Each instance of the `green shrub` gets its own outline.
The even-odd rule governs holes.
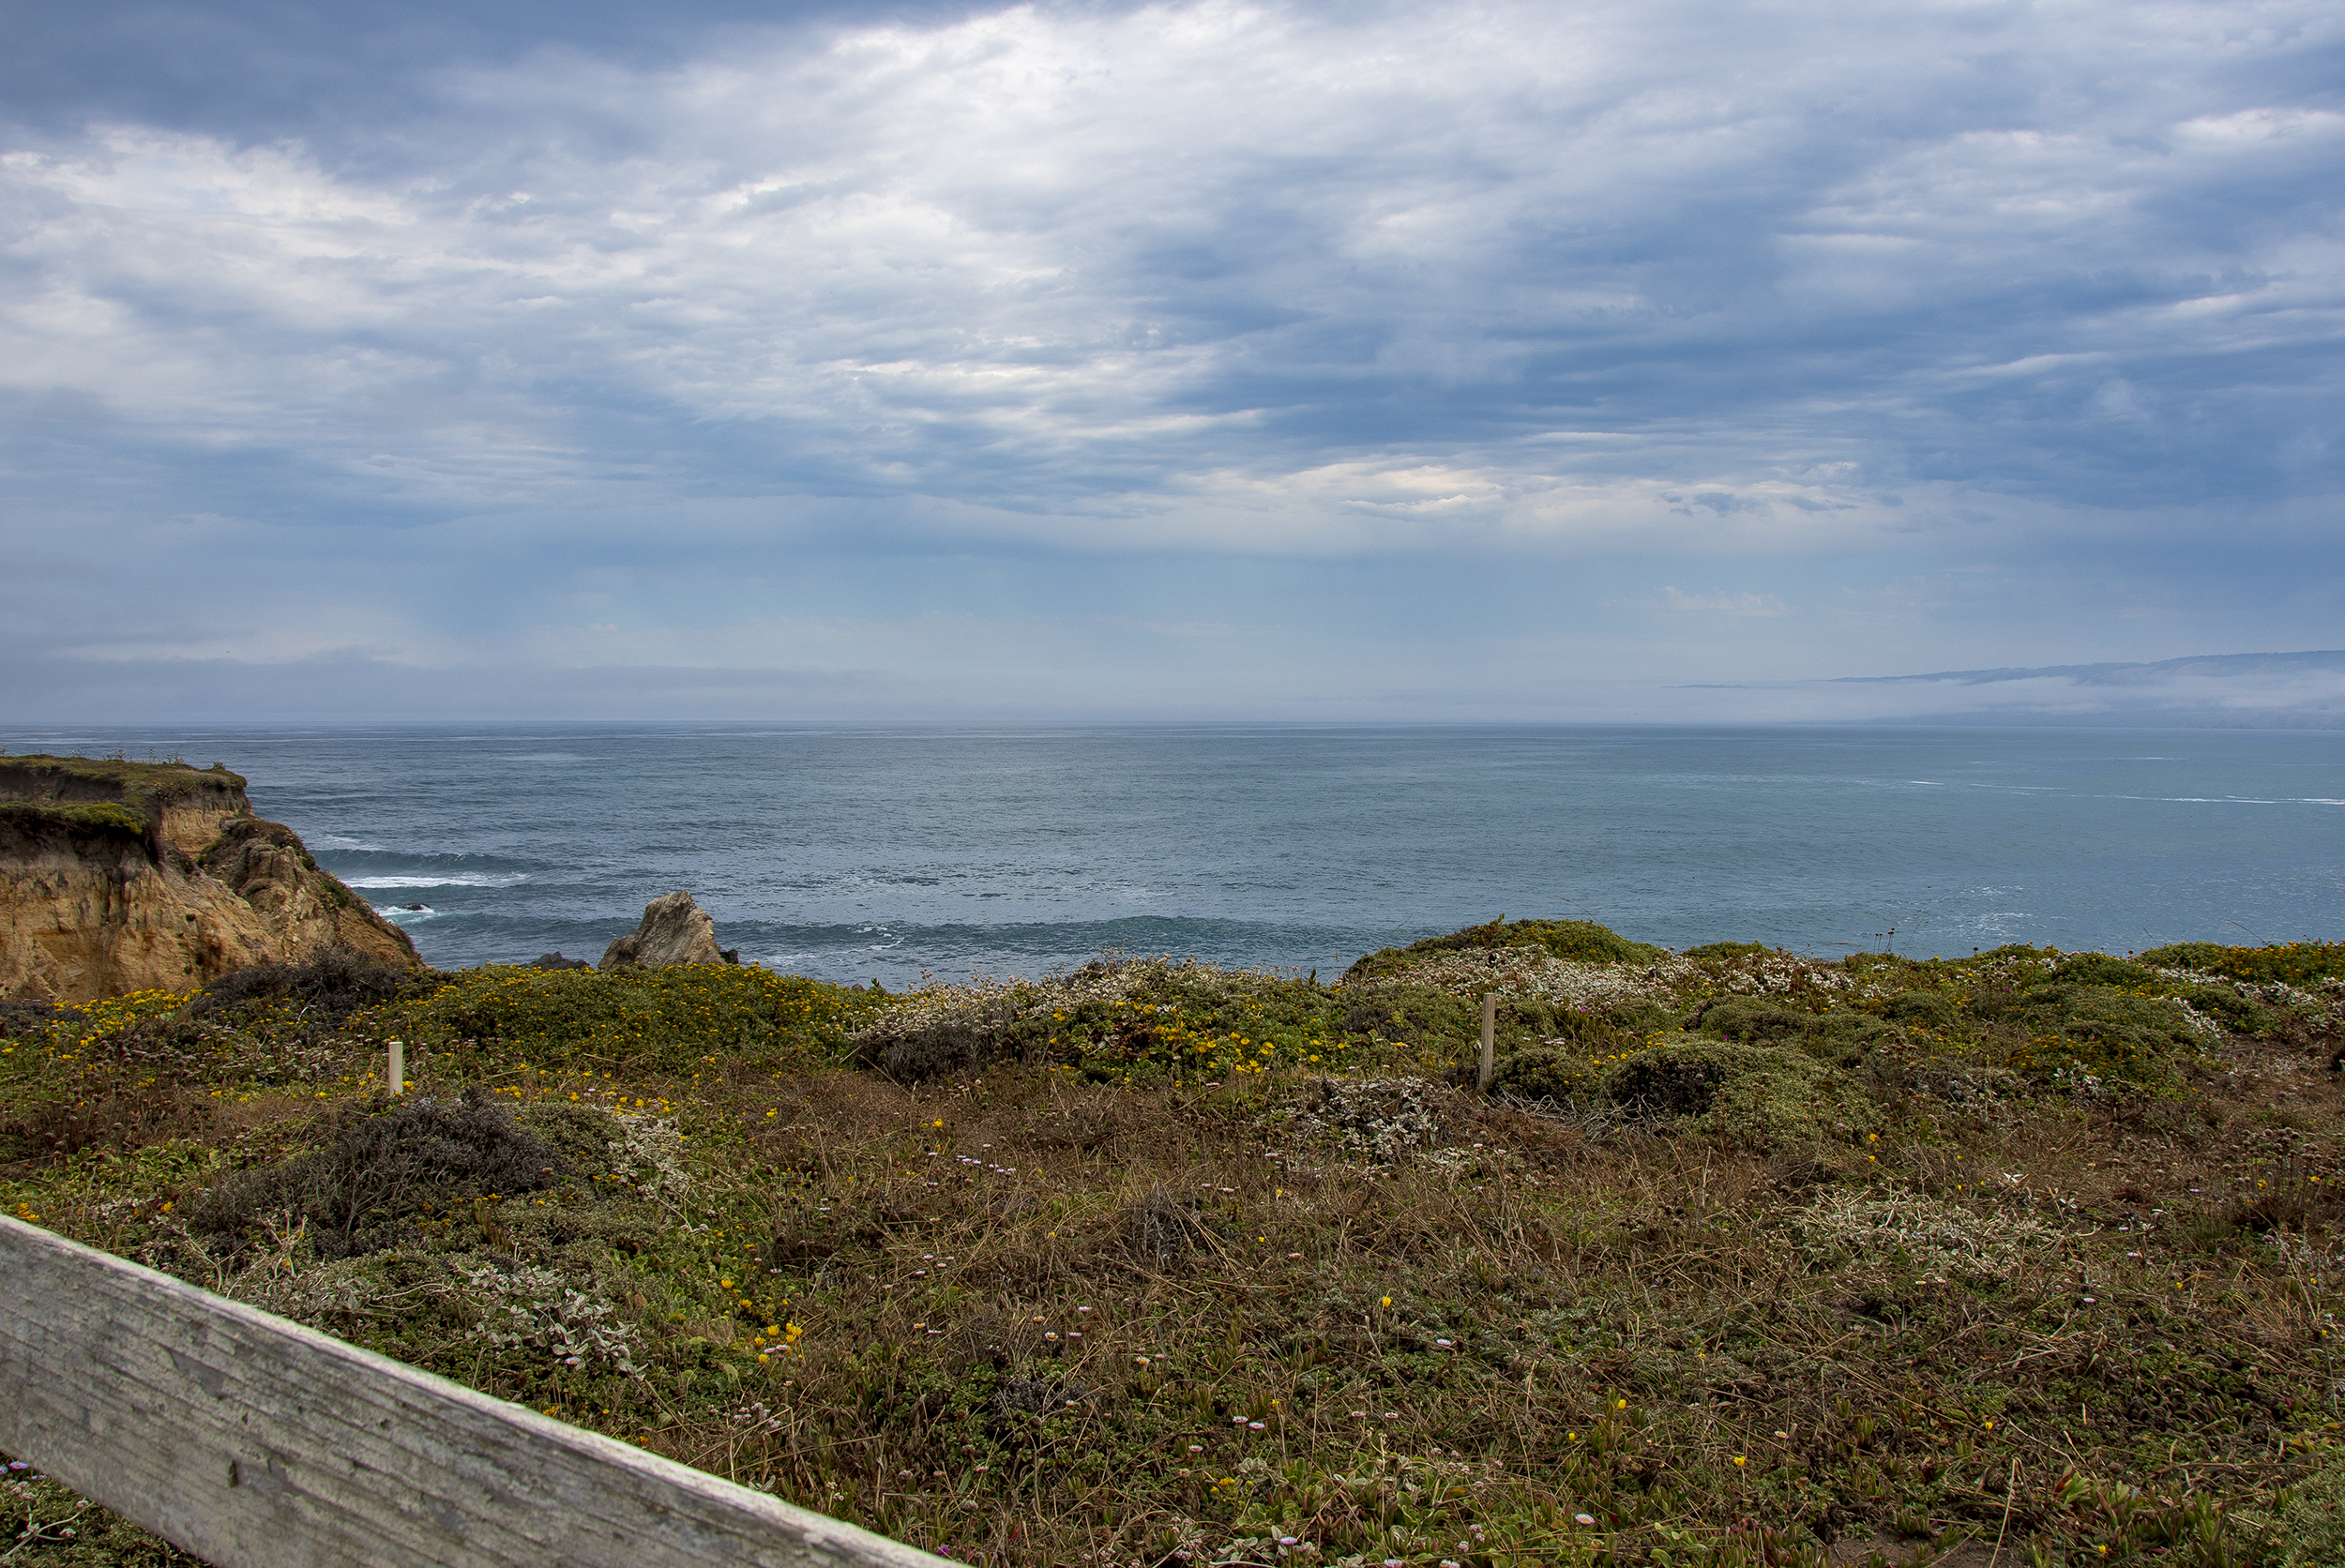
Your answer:
[[[1974,964],[1991,964],[2016,961],[2033,961],[2050,964],[2058,962],[2064,956],[2057,948],[2036,947],[2022,943],[2006,943],[1974,956],[1970,962]]]
[[[1808,1143],[1845,1140],[1878,1125],[1877,1109],[1847,1077],[1799,1049],[1689,1038],[1632,1055],[1602,1075],[1595,1086],[1597,1099],[1655,1119],[1692,1120],[1747,1149],[1774,1151]]]
[[[1346,1009],[1342,1025],[1347,1033],[1378,1035],[1385,1039],[1411,1043],[1479,1037],[1479,1004],[1426,986],[1392,986],[1353,1003]],[[1540,1023],[1553,1022],[1551,1011],[1540,1009]]]
[[[1627,939],[1595,922],[1582,920],[1529,920],[1509,923],[1503,918],[1445,935],[1421,940],[1403,948],[1385,948],[1363,957],[1343,975],[1344,982],[1395,972],[1417,958],[1446,952],[1536,946],[1566,961],[1597,964],[1655,962],[1665,955],[1661,947]]]
[[[1931,991],[1907,991],[1892,998],[1884,1010],[1884,1017],[1895,1022],[1914,1024],[1942,1032],[1954,1027],[1959,1016],[1959,1010],[1954,1000],[1943,993]]]
[[[2185,1010],[2168,999],[2139,996],[2106,986],[2054,983],[2017,991],[1991,993],[1974,1000],[1972,1009],[1988,1021],[2027,1033],[2025,1041],[2009,1047],[2005,1063],[2040,1080],[2075,1086],[2086,1078],[2152,1089],[2171,1088],[2177,1066],[2206,1043]]]
[[[1811,1032],[1819,1021],[1817,1015],[1758,998],[1736,996],[1718,999],[1702,1009],[1698,1018],[1700,1030],[1732,1041],[1785,1043],[1797,1041]]]
[[[849,1034],[885,1003],[881,996],[746,965],[703,965],[580,972],[488,965],[449,978],[432,995],[400,1011],[407,1028],[419,1038],[440,1045],[492,1046],[536,1063],[580,1060],[655,1070],[692,1070],[707,1057],[746,1057],[771,1063],[843,1062]]]
[[[1499,1058],[1491,1085],[1494,1093],[1529,1100],[1570,1101],[1581,1094],[1596,1074],[1586,1055],[1570,1048],[1537,1044]]]
[[[2071,957],[2055,965],[2050,973],[2053,981],[2111,987],[2123,989],[2155,988],[2162,985],[2162,976],[2141,964],[2097,953],[2085,953]]]
[[[2232,947],[2205,942],[2176,943],[2138,954],[2140,964],[2201,971],[2252,983],[2281,983],[2307,988],[2325,979],[2345,977],[2345,943],[2302,942],[2252,947]]]
[[[2202,984],[2170,989],[2167,994],[2190,1003],[2198,1012],[2216,1019],[2236,1033],[2253,1035],[2267,1033],[2278,1024],[2280,1014],[2246,996],[2230,985]]]
[[[1896,1025],[1863,1012],[1840,1011],[1813,1017],[1813,1026],[1800,1042],[1802,1048],[1822,1060],[1852,1067],[1882,1046],[1903,1038]]]
[[[1684,950],[1681,956],[1687,958],[1701,960],[1725,959],[1763,954],[1769,950],[1763,942],[1723,941],[1700,945]]]
[[[1348,996],[1309,980],[1196,963],[1146,959],[1095,963],[1067,974],[995,987],[941,988],[891,1001],[852,1038],[855,1060],[905,1082],[979,1067],[998,1060],[1053,1063],[1102,1083],[1168,1078],[1180,1081],[1298,1066],[1334,1066],[1372,1034],[1394,1040],[1453,1040],[1479,1027],[1474,1005],[1427,987],[1401,986],[1367,997]]]

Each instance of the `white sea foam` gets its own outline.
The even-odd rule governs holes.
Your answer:
[[[377,913],[394,925],[403,927],[435,918],[439,912],[429,907],[411,908],[396,905],[373,906]]]
[[[413,875],[385,875],[344,879],[346,885],[356,889],[379,889],[449,886],[502,888],[527,880],[524,873],[484,873],[452,872]]]

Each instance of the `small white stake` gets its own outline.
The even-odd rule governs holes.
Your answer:
[[[404,1054],[403,1042],[397,1040],[388,1041],[388,1077],[389,1093],[395,1096],[403,1093],[404,1081]]]

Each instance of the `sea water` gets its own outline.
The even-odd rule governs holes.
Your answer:
[[[657,895],[688,888],[745,961],[840,981],[1044,972],[1108,952],[1164,954],[1335,975],[1362,953],[1502,915],[1585,917],[1670,946],[1749,939],[1829,957],[1856,949],[1950,956],[2011,942],[2123,952],[2181,939],[2242,942],[2345,937],[2345,735],[2295,732],[1827,728],[881,727],[614,724],[327,729],[6,730],[7,749],[171,754],[246,774],[256,810],[295,826],[322,862],[405,928],[437,966],[531,960],[549,950],[595,960]]]

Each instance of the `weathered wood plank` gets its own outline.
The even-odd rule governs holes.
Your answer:
[[[222,1568],[313,1568],[319,1564],[447,1564],[655,1568],[740,1564],[774,1568],[909,1568],[944,1560],[441,1379],[6,1216],[0,1216],[0,1448],[38,1464],[69,1486]]]

